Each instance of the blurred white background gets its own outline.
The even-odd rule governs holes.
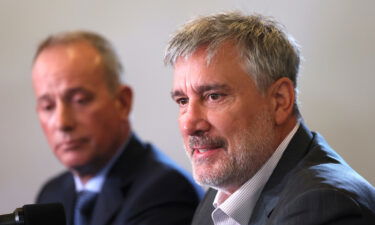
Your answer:
[[[66,0],[62,1],[40,0],[27,1],[19,0],[0,0],[0,102],[0,214],[10,213],[17,207],[34,202],[35,196],[41,185],[50,177],[64,169],[52,154],[40,129],[34,108],[34,101],[30,75],[31,62],[37,44],[49,34],[65,30],[82,29],[97,31],[112,41],[121,57],[126,69],[125,80],[133,86],[135,93],[135,103],[132,115],[133,128],[143,140],[153,142],[185,168],[190,171],[190,164],[183,150],[177,124],[177,107],[170,99],[172,69],[164,67],[162,59],[169,34],[193,16],[236,9],[246,12],[258,12],[277,18],[297,40],[302,47],[302,53],[305,59],[301,72],[300,85],[301,112],[310,128],[320,132],[337,151],[359,172],[373,184],[375,184],[375,154],[372,142],[372,132],[375,125],[375,91],[372,87],[375,82],[374,70],[375,58],[375,1],[369,0],[356,1],[348,0],[195,0],[184,1],[174,0],[137,1],[123,0]]]

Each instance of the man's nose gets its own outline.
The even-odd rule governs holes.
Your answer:
[[[185,135],[192,136],[201,135],[208,131],[210,128],[210,124],[207,119],[207,112],[205,107],[197,102],[189,102],[186,111],[182,114],[181,114],[179,119],[181,132]]]
[[[59,104],[58,104],[56,109],[53,121],[55,128],[61,131],[65,132],[69,132],[74,130],[76,124],[73,110],[63,103]]]

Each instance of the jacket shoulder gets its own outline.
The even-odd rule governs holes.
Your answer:
[[[60,201],[60,196],[62,195],[60,194],[67,190],[65,189],[70,187],[73,191],[74,185],[73,187],[74,183],[72,175],[67,171],[65,171],[48,180],[41,188],[37,195],[36,202],[39,203],[43,203],[56,201]]]
[[[288,175],[284,181],[285,185],[278,197],[279,201],[274,211],[283,211],[278,215],[284,215],[298,215],[308,214],[306,218],[312,216],[311,214],[315,212],[320,212],[320,216],[316,215],[317,219],[331,221],[353,218],[360,224],[361,221],[374,221],[375,217],[375,188],[369,183],[345,162],[343,158],[334,151],[319,134],[314,133],[314,137],[306,154]],[[298,217],[290,217],[291,219],[296,218],[298,221]],[[322,216],[327,214],[327,217]]]

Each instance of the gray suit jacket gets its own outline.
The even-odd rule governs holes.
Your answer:
[[[256,225],[350,225],[375,224],[375,189],[363,178],[350,167],[326,142],[319,134],[312,132],[302,123],[296,134],[292,139],[262,192],[252,213],[249,224]],[[208,225],[213,224],[211,214],[214,209],[212,203],[217,191],[209,189],[194,216],[192,225]]]

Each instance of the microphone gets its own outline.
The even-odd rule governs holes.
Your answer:
[[[17,208],[14,212],[10,214],[0,215],[0,225],[48,225],[52,224],[57,225],[66,225],[66,220],[64,206],[60,203],[50,203],[46,204],[33,204],[25,205],[21,208]]]

